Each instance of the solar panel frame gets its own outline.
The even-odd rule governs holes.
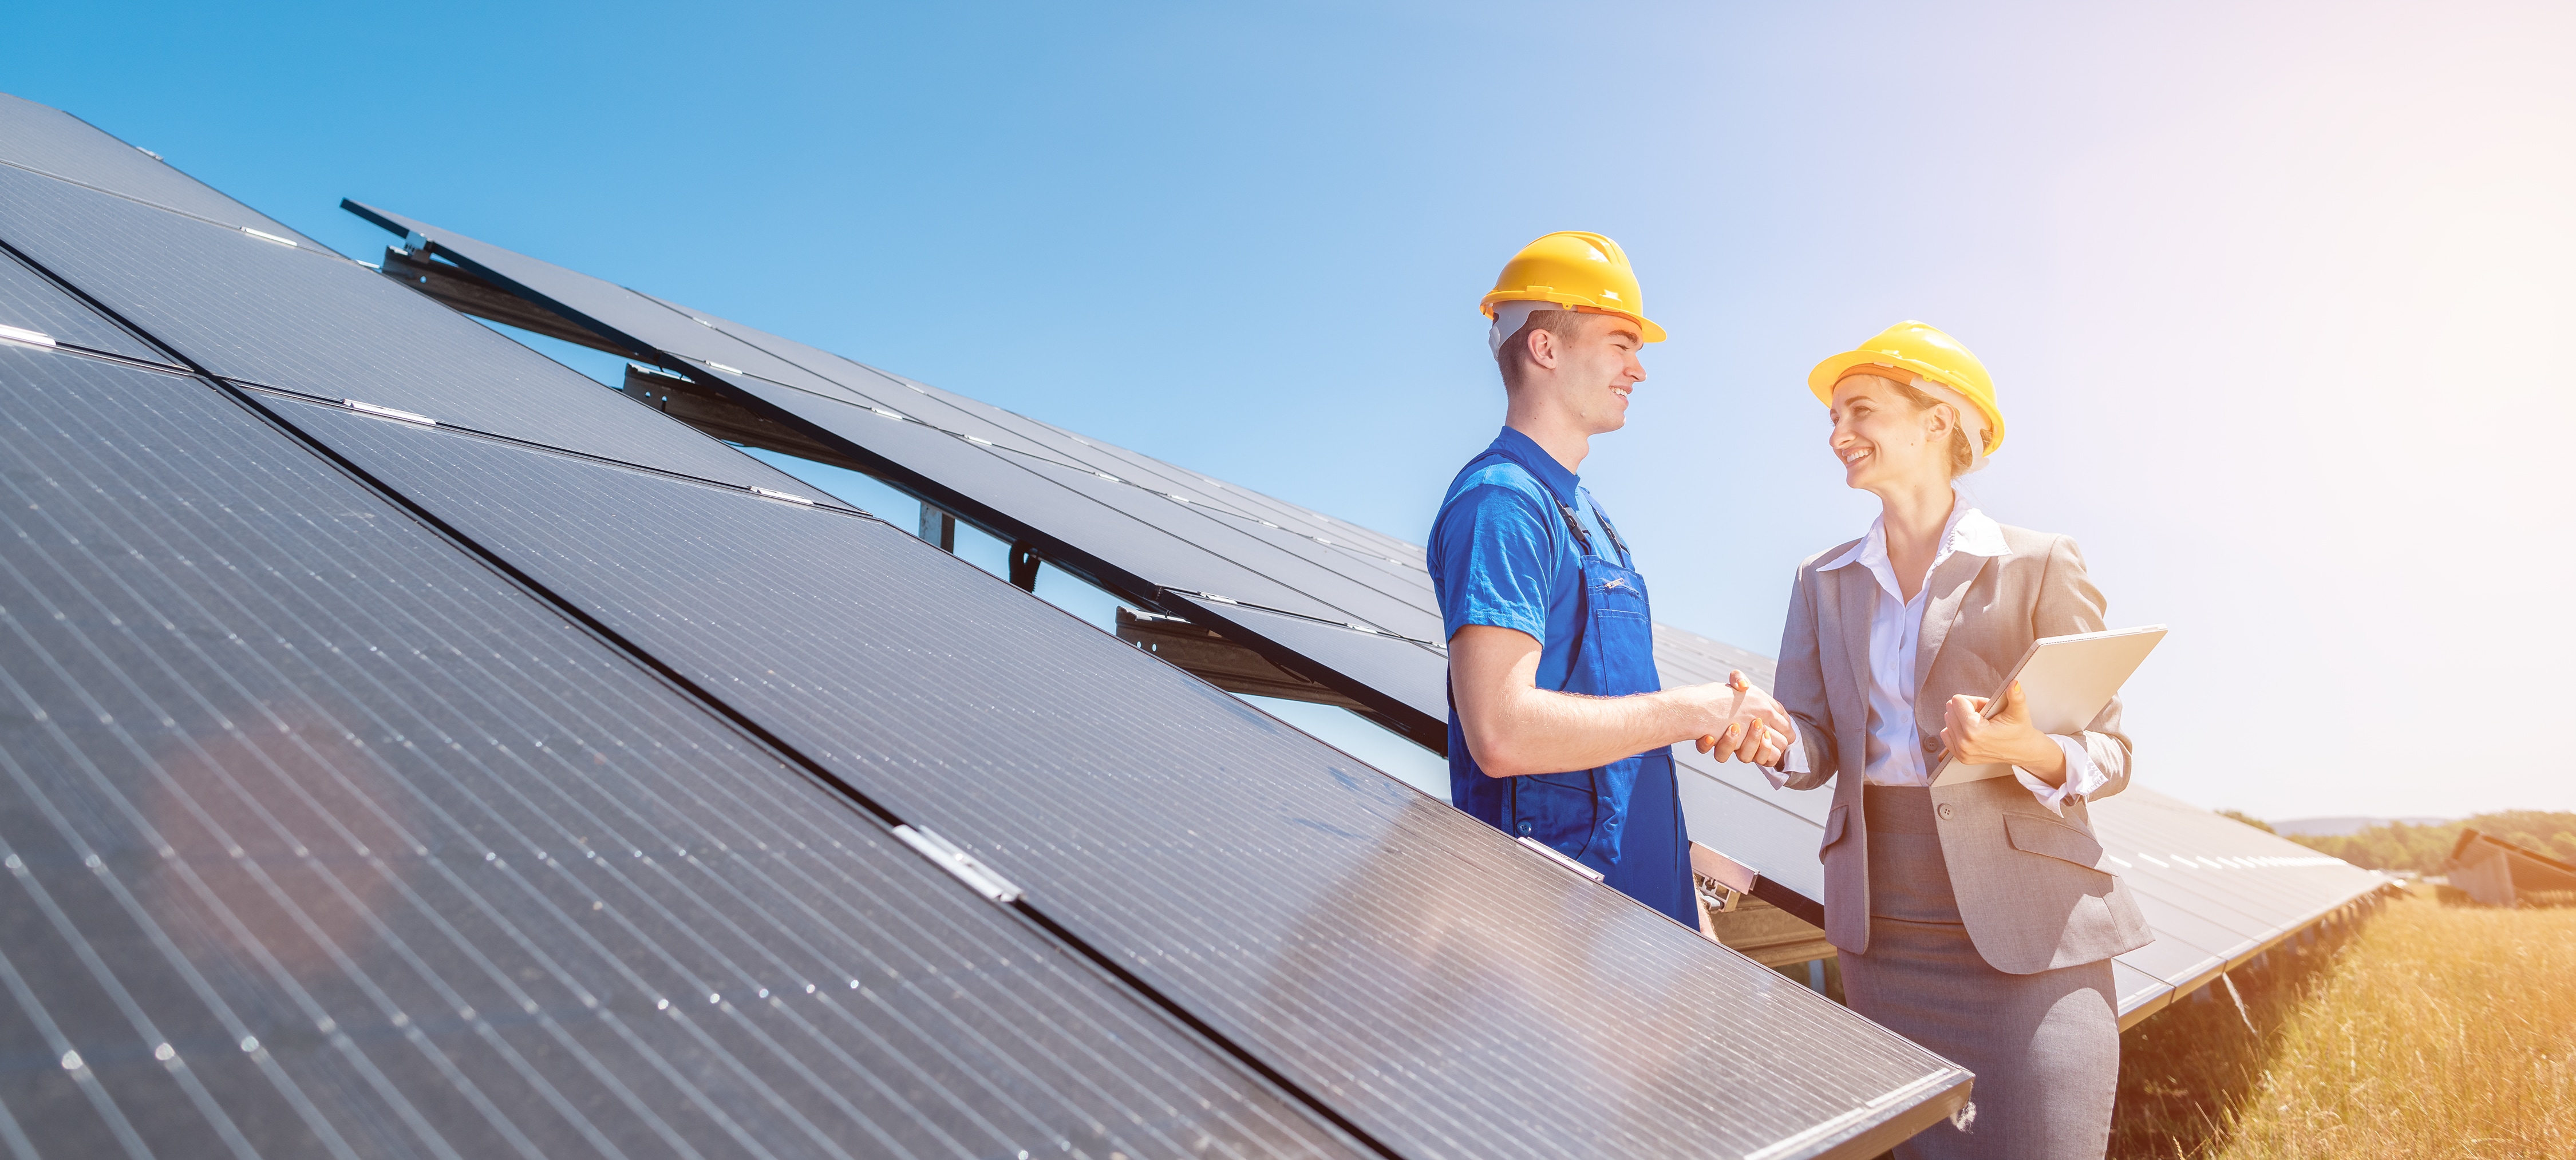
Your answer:
[[[779,510],[658,476],[597,480],[614,468],[268,398],[264,405],[737,710],[796,752],[904,816],[921,818],[1029,891],[1029,904],[1407,1156],[1762,1148],[1829,1121],[1842,1125],[1783,1154],[1828,1153],[1909,1117],[1929,1123],[1965,1074],[1614,893],[1567,875],[1480,825],[895,529],[871,520]],[[1473,979],[1526,992],[1528,1006],[1508,1019],[1436,997]],[[495,495],[483,462],[497,455],[537,461],[554,481]],[[1360,929],[1383,930],[1400,944],[1446,930],[1455,942],[1436,963],[1396,954]],[[649,550],[626,526],[638,511],[655,513]],[[1649,1083],[1636,1075],[1640,1060],[1670,1059]],[[1779,1044],[1803,1041],[1818,1051],[1783,1058]],[[726,599],[691,598],[690,584],[724,591]],[[1592,987],[1555,976],[1608,972]]]
[[[673,1154],[934,1155],[1023,1149],[1354,1156],[1347,1141],[1013,915],[968,892],[775,753],[367,490],[205,381],[8,345],[0,348],[0,441],[11,457],[0,513],[15,546],[0,570],[0,851],[0,1037],[46,1054],[0,1070],[0,1121],[51,1151],[261,1155]]]

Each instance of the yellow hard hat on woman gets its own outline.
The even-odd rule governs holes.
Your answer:
[[[1479,307],[1486,318],[1497,318],[1499,305],[1515,302],[1546,303],[1557,309],[1617,315],[1638,323],[1645,343],[1665,341],[1665,330],[1642,314],[1642,293],[1632,267],[1618,244],[1602,234],[1561,230],[1533,240],[1510,259]]]
[[[2006,429],[1989,375],[1977,357],[1945,332],[1919,321],[1905,321],[1888,328],[1851,350],[1820,361],[1809,376],[1810,388],[1819,400],[1831,406],[1835,386],[1843,379],[1859,373],[1894,372],[1883,376],[1919,388],[1929,385],[1936,396],[1947,392],[1977,411],[1984,420],[1985,438],[1978,459],[1999,449]]]

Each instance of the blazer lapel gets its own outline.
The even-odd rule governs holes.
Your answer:
[[[1871,626],[1880,590],[1875,578],[1867,568],[1853,564],[1829,571],[1836,588],[1838,619],[1835,629],[1842,639],[1847,668],[1844,680],[1834,682],[1832,688],[1853,690],[1860,694],[1860,701],[1846,707],[1847,711],[1859,714],[1852,720],[1866,720],[1866,694],[1871,670],[1869,654]]]
[[[1930,598],[1926,606],[1918,640],[1914,677],[1918,701],[1941,648],[1957,618],[1967,591],[1988,562],[1988,557],[1955,551],[1935,570],[1927,582]]]

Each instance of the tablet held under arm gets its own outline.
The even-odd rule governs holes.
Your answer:
[[[2163,624],[2134,628],[2042,638],[2034,642],[1991,696],[1998,702],[2015,681],[2021,681],[2032,725],[2041,733],[2072,736],[2081,732],[2096,718],[2167,631]],[[1930,784],[1942,786],[2011,775],[2012,767],[2006,764],[1963,764],[1945,755]]]

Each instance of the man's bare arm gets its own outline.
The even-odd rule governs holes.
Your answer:
[[[1538,689],[1535,680],[1542,650],[1539,641],[1517,630],[1469,624],[1451,638],[1449,660],[1451,684],[1470,754],[1489,776],[1504,777],[1588,769],[1684,741],[1714,737],[1718,755],[1775,765],[1793,727],[1783,710],[1762,691],[1709,683],[1621,697],[1592,697]]]

